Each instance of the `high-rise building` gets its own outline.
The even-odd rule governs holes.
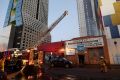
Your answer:
[[[79,24],[80,36],[80,37],[85,36],[97,36],[101,35],[101,33],[98,26],[97,20],[96,17],[97,19],[96,10],[96,4],[95,0],[76,0],[77,2],[78,17]]]
[[[48,30],[48,26],[47,28],[48,22],[48,0],[10,0],[7,12],[6,17],[4,24],[4,27],[7,27],[8,25],[12,25],[12,27],[14,27],[13,31],[11,31],[15,33],[12,35],[11,35],[13,39],[13,41],[9,41],[8,49],[9,48],[20,48],[22,49],[31,47],[35,45],[39,41],[46,30]],[[44,42],[49,42],[51,41],[51,37],[49,34],[44,40]]]

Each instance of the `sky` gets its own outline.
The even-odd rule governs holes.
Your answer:
[[[0,27],[3,27],[3,25],[6,14],[8,6],[9,0],[1,0],[0,3]]]
[[[62,41],[67,40],[69,40],[73,38],[79,37],[79,31],[78,22],[77,9],[76,0],[49,0],[49,9],[48,13],[49,11],[48,16],[48,26],[49,26],[57,19],[62,15],[65,10],[69,11],[68,12],[68,15],[52,30],[51,34],[52,38],[52,42]],[[0,5],[0,27],[4,26],[3,25],[6,14],[6,13],[8,6],[9,0],[1,0]]]

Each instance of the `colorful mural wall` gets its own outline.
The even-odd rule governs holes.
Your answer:
[[[106,35],[108,39],[111,38],[120,38],[120,1],[118,0],[98,0],[98,6],[99,4],[98,11],[101,22],[100,21],[101,24],[101,28],[102,26],[103,31]]]
[[[97,0],[98,2],[98,9],[97,7],[98,11],[99,21],[99,26],[102,30],[105,35],[106,35],[107,39],[108,48],[109,52],[110,62],[112,64],[120,64],[120,0]]]

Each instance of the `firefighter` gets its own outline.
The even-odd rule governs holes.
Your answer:
[[[4,66],[5,58],[4,57],[0,59],[0,80],[7,80],[7,75],[5,71],[4,70]]]
[[[4,66],[5,58],[4,57],[0,59],[1,70],[4,72]]]
[[[101,72],[107,72],[107,65],[106,61],[103,56],[101,56],[99,61],[100,69]]]

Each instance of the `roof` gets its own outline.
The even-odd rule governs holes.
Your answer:
[[[91,38],[104,37],[102,36],[83,36],[85,37],[80,37],[74,38],[71,40],[76,40],[80,39]]]

